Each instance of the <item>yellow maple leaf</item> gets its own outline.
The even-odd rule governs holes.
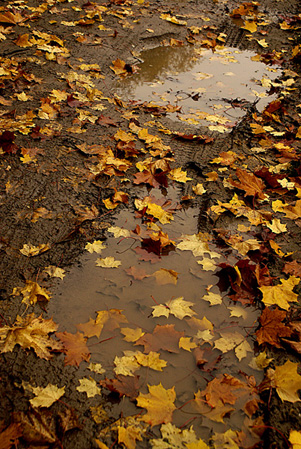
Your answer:
[[[162,268],[161,269],[154,272],[152,276],[154,276],[156,279],[157,284],[162,285],[168,284],[172,284],[176,285],[177,284],[178,274],[176,271]]]
[[[50,297],[50,293],[45,289],[39,286],[36,282],[28,280],[26,280],[26,286],[22,288],[23,287],[18,287],[13,289],[12,295],[15,296],[22,295],[23,297],[22,303],[24,303],[29,306],[34,304],[38,302],[39,301],[49,301]]]
[[[53,277],[57,277],[63,280],[63,279],[65,275],[65,270],[55,266],[51,265],[47,266],[49,267],[45,267],[43,271],[47,273],[49,276]]]
[[[190,337],[181,337],[179,341],[179,348],[181,348],[190,352],[191,352],[191,349],[193,349],[197,347],[197,344],[193,342],[192,342]]]
[[[104,241],[99,240],[95,240],[95,241],[91,243],[87,243],[85,247],[86,250],[91,253],[95,252],[99,254],[102,250],[106,248],[106,247],[103,242]]]
[[[257,30],[257,24],[253,21],[245,21],[243,26],[241,28],[245,29],[251,32],[252,33],[256,32]]]
[[[289,440],[292,445],[292,449],[301,449],[301,432],[299,431],[294,430],[290,430]]]
[[[173,412],[176,408],[174,404],[175,398],[176,400],[176,395],[174,387],[170,389],[165,389],[161,383],[157,385],[148,385],[149,393],[145,394],[140,393],[137,399],[137,406],[147,409],[147,413],[140,418],[152,426],[164,423],[168,423],[172,421]]]
[[[198,183],[197,185],[192,187],[193,192],[197,195],[202,195],[208,191],[204,188],[204,187],[202,183]]]
[[[160,354],[152,351],[147,354],[144,354],[139,351],[135,352],[135,357],[137,361],[141,366],[148,367],[154,370],[158,371],[162,371],[162,368],[166,367],[168,363],[164,360],[160,359]]]
[[[49,338],[48,334],[57,331],[58,325],[51,320],[53,319],[45,320],[41,317],[36,317],[33,313],[24,317],[17,316],[16,322],[11,326],[3,326],[0,330],[0,352],[11,352],[18,343],[22,348],[27,349],[32,348],[36,352],[37,356],[48,360],[53,357],[49,349],[62,351],[63,347],[62,343],[53,339]]]
[[[272,220],[272,222],[267,224],[267,227],[273,231],[271,232],[275,232],[273,233],[279,234],[287,231],[287,229],[286,224],[282,224],[279,219],[276,218]]]
[[[236,431],[231,430],[233,429],[228,429],[226,432],[222,433],[215,433],[212,437],[215,449],[225,449],[223,448],[232,449],[239,449],[239,446],[236,444],[235,439],[239,441],[239,433]]]
[[[98,258],[96,261],[96,266],[97,266],[105,268],[117,268],[121,265],[121,261],[117,260],[116,261],[114,257],[108,257],[104,258]]]
[[[28,257],[32,257],[40,254],[50,249],[50,246],[47,244],[41,244],[37,246],[35,246],[30,243],[22,245],[24,246],[20,250],[20,252],[24,255]]]
[[[285,401],[294,402],[299,401],[298,389],[301,389],[301,376],[297,372],[298,367],[298,363],[294,363],[288,360],[284,365],[275,367],[273,382],[275,386],[277,392],[279,396],[282,401],[287,400]]]
[[[128,342],[135,342],[145,334],[145,332],[143,332],[141,328],[132,329],[130,328],[121,328],[120,331],[125,337],[123,339]]]
[[[89,380],[88,378],[85,378],[79,379],[80,385],[76,387],[77,391],[86,393],[88,398],[96,396],[101,394],[101,390],[100,389],[97,385],[96,381],[92,378],[90,376]]]
[[[162,13],[160,16],[160,18],[169,22],[173,23],[177,25],[181,25],[183,26],[187,25],[187,22],[183,20],[178,19],[174,16],[169,15],[171,14],[166,14]]]
[[[292,291],[295,286],[299,284],[301,278],[297,278],[294,276],[292,276],[288,279],[280,279],[281,283],[275,286],[264,286],[258,289],[262,292],[263,296],[262,300],[266,306],[277,305],[283,309],[288,310],[290,306],[289,302],[297,302],[298,295]]]
[[[182,319],[186,316],[192,316],[197,313],[189,308],[194,304],[189,301],[185,301],[183,297],[179,297],[172,300],[166,304],[161,304],[151,307],[154,309],[152,313],[153,317],[163,316],[167,317],[171,314],[180,319]]]
[[[65,386],[60,388],[55,385],[49,384],[45,387],[33,387],[26,382],[22,381],[22,385],[25,390],[29,391],[35,395],[35,398],[31,399],[30,398],[30,402],[33,407],[49,407],[55,402],[63,396],[65,392]]]
[[[185,171],[181,171],[183,170],[179,167],[180,168],[176,168],[169,171],[168,176],[171,179],[175,181],[185,183],[188,181],[192,180],[192,178],[187,177],[187,172]]]
[[[128,425],[127,427],[119,426],[117,427],[118,431],[118,443],[122,443],[129,449],[135,449],[136,447],[136,440],[142,441],[141,430],[140,428],[133,425]]]

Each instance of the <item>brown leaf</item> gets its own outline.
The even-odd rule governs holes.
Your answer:
[[[137,280],[141,280],[147,277],[151,277],[143,269],[133,266],[131,267],[125,270],[125,271],[128,275],[133,277],[133,278]]]
[[[157,325],[152,333],[147,333],[140,338],[135,343],[135,345],[144,345],[144,352],[148,353],[152,351],[156,352],[161,349],[171,352],[175,353],[179,353],[179,339],[184,336],[184,332],[179,332],[174,329],[174,325]]]
[[[253,173],[249,173],[245,170],[238,168],[236,171],[236,175],[240,182],[235,181],[230,177],[228,181],[233,186],[237,188],[246,192],[244,196],[254,196],[260,199],[265,199],[265,196],[262,191],[265,187],[264,183],[261,179],[256,177]]]
[[[129,397],[134,400],[138,395],[139,389],[139,376],[135,375],[132,376],[118,375],[117,374],[116,379],[110,379],[106,378],[104,381],[100,381],[100,385],[110,390],[110,391],[118,393],[120,397],[125,396]]]
[[[294,260],[295,261],[285,263],[284,268],[283,266],[282,272],[298,277],[301,277],[301,264]]]
[[[272,310],[267,307],[263,311],[261,316],[259,320],[261,324],[261,328],[256,332],[257,340],[259,345],[263,343],[268,343],[279,348],[281,347],[280,343],[279,338],[291,336],[292,332],[291,328],[290,328],[281,322],[286,318],[286,312],[278,309]]]
[[[76,334],[72,334],[66,332],[60,333],[56,333],[56,335],[63,343],[65,350],[66,355],[65,360],[65,365],[79,366],[79,365],[83,360],[88,362],[90,358],[90,352],[86,344],[86,340],[88,339],[84,337],[82,333],[77,332]]]
[[[22,431],[20,426],[16,423],[11,423],[7,428],[0,433],[0,449],[10,449],[12,446],[17,447],[17,445],[19,441],[19,437],[23,436],[22,435]]]
[[[55,419],[51,411],[44,409],[39,410],[39,411],[15,412],[13,416],[14,421],[21,426],[23,433],[22,438],[28,443],[35,445],[47,445],[55,443],[58,440],[56,434],[56,424]]]

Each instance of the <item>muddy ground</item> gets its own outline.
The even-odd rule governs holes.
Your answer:
[[[31,312],[48,319],[47,304],[39,302],[26,308],[21,296],[11,295],[14,288],[24,286],[26,280],[36,281],[50,292],[55,282],[42,270],[50,265],[68,270],[77,263],[88,242],[106,239],[106,230],[114,221],[115,210],[108,210],[101,201],[121,189],[129,195],[129,204],[119,204],[119,208],[134,210],[134,200],[140,187],[131,183],[136,170],[133,165],[126,174],[129,182],[121,183],[119,176],[102,173],[94,177],[87,168],[95,156],[84,151],[91,144],[115,145],[114,135],[119,128],[128,132],[130,111],[134,110],[134,123],[141,125],[154,119],[173,131],[171,135],[160,133],[158,128],[152,129],[174,153],[173,166],[182,167],[195,182],[204,182],[206,173],[213,170],[211,161],[223,151],[231,151],[244,156],[249,170],[257,171],[263,166],[289,162],[288,174],[296,179],[300,175],[300,162],[297,156],[300,149],[300,139],[295,138],[296,130],[300,124],[300,78],[295,76],[294,90],[283,96],[281,121],[272,124],[279,132],[284,131],[285,143],[293,143],[294,156],[268,148],[264,153],[251,151],[264,136],[253,133],[250,124],[254,122],[255,105],[249,107],[244,118],[228,133],[211,132],[206,126],[193,127],[185,123],[173,122],[168,116],[124,103],[113,95],[117,78],[110,66],[118,57],[126,62],[128,73],[139,60],[139,51],[159,46],[164,40],[177,39],[191,47],[199,37],[189,32],[189,27],[211,26],[202,30],[205,39],[208,32],[210,41],[224,32],[224,44],[243,50],[248,49],[262,55],[272,65],[300,74],[300,56],[292,57],[292,50],[300,41],[300,22],[295,18],[300,12],[298,1],[258,1],[258,9],[267,23],[264,35],[254,34],[260,40],[263,36],[269,48],[264,48],[243,29],[231,19],[230,12],[239,6],[238,1],[153,1],[141,3],[123,1],[96,3],[107,8],[102,21],[93,20],[69,26],[60,23],[77,21],[93,8],[93,4],[82,1],[52,1],[45,2],[43,9],[39,2],[2,2],[0,14],[9,11],[27,18],[23,23],[2,23],[4,31],[10,31],[1,42],[2,65],[10,71],[0,78],[2,145],[0,157],[1,183],[0,212],[1,326],[12,326],[18,315]],[[30,438],[22,433],[15,447],[62,447],[66,449],[98,447],[95,441],[103,427],[103,420],[94,420],[89,407],[103,405],[109,416],[112,398],[103,394],[101,401],[86,398],[73,388],[75,380],[82,376],[82,367],[64,366],[64,354],[56,353],[50,361],[38,358],[33,350],[24,350],[18,344],[12,351],[1,353],[0,377],[1,401],[0,418],[3,430],[20,419],[20,412],[34,414],[22,387],[22,381],[35,383],[40,386],[59,383],[67,387],[63,401],[54,403],[46,420],[48,430],[56,426],[58,438],[41,432]],[[263,391],[259,414],[264,417],[263,434],[257,447],[272,448],[287,448],[290,429],[300,430],[301,403],[282,402],[273,390]],[[94,111],[98,118],[102,114],[111,120],[94,123],[86,119],[79,120],[76,108],[93,106],[93,93],[90,104],[72,97],[60,103],[53,117],[41,115],[41,99],[48,97],[53,89],[64,90],[70,95],[75,91],[87,92],[87,85],[64,77],[70,70],[77,71],[80,63],[100,65],[100,70],[87,72],[104,97],[100,101],[107,109]],[[209,212],[211,206],[230,201],[233,195],[220,178],[218,182],[211,182],[206,193],[191,200],[199,209],[198,231],[217,236],[215,229],[229,229],[238,218],[230,213],[214,217]],[[287,220],[287,231],[276,240],[284,253],[293,252],[293,256],[285,260],[271,252],[265,255],[265,262],[274,278],[279,277],[285,261],[300,260],[300,219]],[[66,51],[47,57],[47,51],[37,45],[17,45],[17,38],[33,30],[54,35],[63,40]],[[266,345],[266,350],[279,366],[288,359],[299,362],[298,354],[283,346],[277,348]],[[33,257],[26,257],[19,251],[28,242],[34,245],[49,244],[49,249]],[[168,13],[188,23],[182,26],[160,19],[160,13]],[[33,148],[32,160],[24,161],[24,148]],[[182,184],[182,196],[192,194],[190,184]],[[19,101],[16,95],[24,92],[30,95],[29,101]],[[281,199],[292,202],[291,192],[284,189]],[[263,239],[265,235],[259,225],[253,233]],[[33,110],[34,117],[27,116],[27,123],[19,116]],[[294,320],[298,320],[298,306],[290,310]],[[34,214],[41,208],[47,209],[45,217]],[[279,25],[285,20],[292,28],[283,30]],[[67,415],[70,411],[68,425],[61,424]],[[186,137],[177,139],[176,132],[183,133]],[[49,45],[60,48],[60,44],[51,41]],[[110,30],[99,30],[100,23]],[[207,136],[188,139],[189,135]],[[145,439],[140,447],[148,445]]]

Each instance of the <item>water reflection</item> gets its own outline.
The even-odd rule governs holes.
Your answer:
[[[218,123],[227,127],[231,127],[244,116],[248,108],[255,103],[258,109],[262,110],[274,97],[268,95],[266,84],[261,82],[262,78],[272,80],[279,76],[280,70],[272,71],[264,63],[251,60],[255,53],[250,51],[243,51],[233,48],[223,48],[213,51],[189,47],[158,47],[150,50],[142,51],[140,57],[142,61],[139,72],[131,77],[118,81],[115,90],[118,95],[124,99],[140,102],[153,102],[159,105],[165,105],[169,104],[181,106],[181,114],[170,114],[171,119],[186,121],[191,124],[199,124]]]
[[[141,366],[137,372],[140,392],[147,393],[147,385],[157,385],[161,382],[166,390],[175,386],[178,409],[174,412],[173,423],[180,427],[193,418],[195,432],[207,442],[212,432],[224,432],[225,424],[221,422],[214,422],[204,414],[198,413],[191,405],[195,392],[204,390],[209,382],[216,377],[226,374],[239,377],[241,372],[261,378],[261,374],[255,371],[249,365],[254,353],[248,352],[239,361],[233,349],[223,353],[214,347],[214,343],[225,333],[238,333],[252,346],[252,340],[249,336],[250,330],[256,321],[258,314],[253,307],[244,307],[242,316],[231,316],[229,307],[234,305],[217,286],[219,279],[215,270],[205,270],[198,262],[206,257],[215,263],[225,262],[220,249],[209,241],[209,254],[194,256],[191,249],[176,248],[167,255],[156,259],[153,263],[141,260],[141,253],[137,253],[136,248],[141,248],[141,242],[137,236],[115,238],[110,232],[105,243],[106,247],[101,254],[102,258],[112,256],[122,264],[117,268],[102,268],[96,266],[96,260],[101,255],[85,253],[80,260],[80,265],[71,269],[64,281],[56,289],[49,305],[49,313],[60,326],[60,331],[76,332],[79,323],[86,323],[90,318],[95,319],[96,312],[114,309],[121,310],[129,322],[120,324],[121,328],[142,329],[143,332],[152,334],[157,325],[173,325],[176,331],[181,333],[193,343],[199,351],[180,348],[176,353],[160,349],[160,358],[168,362],[162,372]],[[115,357],[123,357],[125,351],[144,351],[143,345],[124,340],[124,334],[118,327],[104,329],[99,340],[95,337],[89,339],[92,362],[101,363],[108,379],[114,378]],[[198,231],[198,208],[191,208],[176,211],[172,222],[161,227],[176,244],[185,240],[184,235],[194,236]],[[159,304],[167,304],[179,296],[192,303],[191,308],[195,314],[180,319],[173,315],[156,317],[152,315],[153,307]],[[132,231],[138,223],[142,230],[147,228],[130,211],[123,211],[116,216],[115,226]],[[241,410],[245,399],[239,399],[233,407],[234,411],[224,420],[231,429],[242,430],[245,417]],[[136,413],[138,409],[125,397],[124,399],[113,404],[111,411],[116,418]],[[176,283],[160,283],[153,273],[163,269],[176,271],[178,279]],[[129,275],[127,270],[132,267],[144,270],[146,277],[140,279]],[[205,298],[210,292],[220,297],[220,303],[212,306]],[[177,190],[169,188],[168,195],[173,201],[178,195]]]

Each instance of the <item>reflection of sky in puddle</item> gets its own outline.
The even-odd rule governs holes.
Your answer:
[[[207,348],[210,361],[217,360],[216,369],[210,373],[206,373],[197,367],[193,353],[182,349],[176,355],[162,350],[160,358],[167,361],[168,365],[160,372],[141,367],[137,372],[140,377],[140,391],[147,392],[147,385],[157,385],[161,381],[165,389],[175,386],[178,408],[191,399],[198,390],[204,390],[208,382],[215,376],[226,373],[238,377],[240,370],[259,379],[260,375],[248,365],[254,356],[251,351],[239,362],[232,350],[223,354],[200,338],[196,338],[197,330],[189,325],[189,318],[179,319],[171,315],[168,317],[153,317],[151,313],[156,303],[167,303],[172,299],[182,296],[193,304],[192,308],[196,313],[195,317],[199,319],[206,317],[214,326],[212,343],[220,337],[220,331],[238,332],[249,341],[252,348],[252,341],[248,334],[257,318],[257,311],[251,307],[244,308],[245,318],[231,317],[228,307],[235,305],[223,294],[222,304],[212,306],[202,298],[207,294],[206,288],[212,284],[212,293],[220,293],[217,286],[218,278],[212,271],[204,271],[197,261],[204,258],[193,256],[191,251],[183,251],[176,249],[153,264],[138,260],[139,256],[133,249],[141,243],[132,238],[115,238],[109,233],[105,244],[107,248],[100,254],[85,252],[78,266],[72,268],[62,283],[57,286],[49,306],[49,313],[60,326],[59,330],[75,333],[77,324],[86,322],[96,316],[95,312],[114,308],[122,310],[128,321],[120,327],[141,328],[145,332],[152,333],[156,325],[174,324],[177,331],[185,332],[185,337],[191,337],[203,349]],[[96,337],[89,339],[92,362],[101,363],[106,370],[105,376],[113,378],[114,356],[121,357],[126,350],[143,352],[143,346],[123,341],[123,336],[117,328],[110,332],[103,332],[100,337],[103,342],[98,344]],[[195,208],[188,208],[175,212],[174,221],[166,225],[160,225],[170,238],[179,243],[182,234],[194,234],[198,232],[197,226],[199,209]],[[189,405],[174,412],[173,424],[181,426],[192,418],[196,432],[204,439],[209,439],[211,429],[217,432],[224,432],[225,424],[214,422],[190,409]],[[123,271],[132,266],[142,268],[150,275],[162,268],[178,272],[178,284],[158,285],[154,276],[139,280],[135,280]],[[140,219],[135,218],[134,214],[124,210],[116,216],[115,225],[132,231],[138,224],[143,227]],[[126,416],[137,411],[127,398],[112,406],[116,417],[121,412]],[[95,265],[96,258],[113,256],[123,264],[118,268],[100,268]],[[243,414],[238,408],[225,422],[233,429],[241,429],[243,425]],[[217,247],[209,242],[210,250],[220,252]],[[222,257],[211,259],[218,263],[226,261]],[[176,189],[169,189],[168,196],[177,194]],[[238,400],[239,408],[245,403]],[[88,370],[86,376],[92,375]]]
[[[204,113],[221,116],[220,123],[231,126],[245,115],[248,106],[258,100],[257,107],[260,111],[275,97],[267,95],[267,89],[261,85],[260,81],[263,77],[273,80],[280,74],[280,70],[270,69],[263,63],[251,60],[255,53],[250,51],[243,51],[233,48],[225,48],[214,51],[201,49],[197,51],[190,47],[159,47],[141,52],[140,58],[143,62],[138,73],[120,81],[117,85],[116,93],[127,100],[154,102],[159,105],[173,104],[182,107],[180,114],[169,114],[172,119],[185,120],[191,124],[198,124],[219,123],[216,119],[208,117],[204,120]],[[232,107],[230,101],[236,99],[245,100],[247,106],[243,105]]]

